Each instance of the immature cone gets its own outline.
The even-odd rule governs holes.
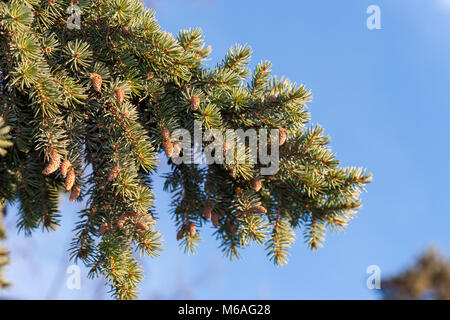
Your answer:
[[[162,128],[161,135],[164,141],[165,140],[170,139],[170,135],[171,135],[169,130],[166,128],[164,128],[163,130]]]
[[[42,174],[47,175],[49,175],[56,171],[59,167],[61,162],[61,158],[59,154],[55,149],[51,149],[50,154],[50,161],[46,168],[42,171]]]
[[[66,179],[65,182],[65,187],[67,191],[71,191],[72,188],[74,184],[75,180],[75,172],[73,168],[70,168],[67,173]]]
[[[214,226],[214,227],[218,227],[220,224],[221,215],[216,212],[213,212],[212,215],[211,220]]]
[[[91,81],[92,79],[92,84],[95,91],[100,93],[101,91],[102,82],[102,78],[99,74],[95,73],[91,73],[90,76]]]
[[[228,150],[232,147],[231,146],[228,142],[223,142],[223,153],[226,154],[227,154]]]
[[[176,144],[173,144],[173,148],[172,157],[175,158],[179,156],[181,151],[181,148],[179,144],[178,143],[174,143]]]
[[[261,190],[262,186],[262,180],[258,178],[254,178],[252,181],[253,188],[255,192],[259,192]]]
[[[203,217],[207,220],[210,220],[212,215],[212,209],[211,205],[208,200],[205,206],[203,213]]]
[[[251,208],[251,211],[254,213],[267,213],[267,209],[265,207],[261,206],[257,205],[259,206],[255,206]]]
[[[154,77],[154,73],[152,72],[148,72],[147,75],[147,80],[149,81],[153,79]]]
[[[282,128],[279,128],[279,146],[281,146],[285,144],[287,140],[287,133],[286,129]]]
[[[196,225],[193,223],[189,223],[188,228],[189,232],[189,236],[192,237],[194,237],[196,233]]]
[[[101,237],[102,236],[108,232],[109,230],[108,224],[104,223],[104,225],[103,223],[99,229],[99,233]]]
[[[242,188],[238,187],[236,189],[236,193],[238,196],[242,195]]]
[[[185,230],[185,228],[186,227],[182,226],[177,233],[176,239],[179,241],[180,240],[183,238]]]
[[[122,32],[126,35],[130,34],[129,33],[129,27],[128,26],[124,26],[123,28],[122,26]]]
[[[115,96],[118,102],[121,103],[123,102],[125,95],[124,89],[120,87],[119,87],[115,89]]]
[[[142,231],[147,231],[149,230],[149,226],[143,221],[138,221],[136,224],[136,229]]]
[[[75,202],[73,201],[77,200],[81,193],[81,189],[80,186],[76,185],[72,187],[70,196],[69,200],[72,202]]]
[[[107,179],[109,181],[107,182],[112,182],[118,175],[120,172],[120,168],[117,166],[115,166],[110,172]]]
[[[66,177],[68,170],[71,166],[71,165],[70,161],[66,159],[67,160],[64,160],[62,164],[60,169],[62,177]]]
[[[200,103],[200,98],[197,96],[192,96],[191,101],[191,106],[193,111],[197,111],[199,109]]]
[[[270,95],[269,97],[269,101],[272,103],[276,103],[278,99],[277,98],[275,95]]]
[[[174,147],[171,141],[167,139],[168,140],[164,140],[163,145],[164,150],[168,158],[171,158],[173,154],[174,148]]]
[[[123,229],[125,223],[128,221],[129,217],[126,215],[121,215],[118,220],[117,225],[117,227],[120,229],[118,230]]]

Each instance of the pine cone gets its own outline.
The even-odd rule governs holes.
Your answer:
[[[172,158],[175,158],[179,156],[181,151],[181,148],[179,144],[178,143],[174,143],[176,144],[173,144],[173,147]]]
[[[47,175],[49,175],[55,172],[59,167],[61,163],[61,158],[59,154],[55,149],[51,149],[50,152],[50,161],[46,168],[42,171],[42,174]]]
[[[206,220],[210,220],[212,215],[212,207],[209,201],[207,201],[203,212],[203,216]]]
[[[75,180],[75,173],[74,168],[71,167],[68,171],[67,174],[65,182],[65,187],[67,191],[71,191],[72,188],[74,184]]]
[[[242,195],[242,188],[238,187],[236,189],[236,193],[238,196]]]
[[[196,233],[196,226],[195,224],[191,222],[188,226],[189,234],[190,237],[194,237]]]
[[[124,26],[123,28],[122,26],[122,30],[123,34],[128,35],[129,33],[129,27],[128,26]]]
[[[66,159],[67,160],[64,160],[62,164],[60,169],[61,171],[61,175],[64,177],[66,177],[68,170],[71,166],[71,165],[70,161]]]
[[[227,232],[233,235],[237,236],[238,234],[237,230],[237,226],[228,221],[227,221],[225,225]]]
[[[117,100],[120,104],[123,102],[125,95],[124,89],[120,87],[119,87],[115,89],[115,96]]]
[[[179,241],[180,240],[184,237],[185,230],[185,226],[183,225],[179,230],[177,233],[176,239]]]
[[[108,232],[109,232],[109,227],[107,223],[104,223],[104,225],[103,223],[99,229],[99,233],[101,237],[102,236]]]
[[[102,79],[102,78],[99,74],[95,73],[91,73],[90,76],[91,81],[92,79],[92,84],[95,91],[101,93]]]
[[[278,99],[275,95],[270,95],[269,98],[269,102],[272,103],[277,103]]]
[[[255,192],[259,192],[261,190],[262,186],[262,180],[258,178],[254,178],[252,181],[253,188]]]
[[[120,172],[120,168],[117,166],[115,166],[110,172],[107,179],[109,183],[110,182],[111,182],[118,176]]]
[[[200,98],[197,96],[192,96],[191,101],[191,106],[193,111],[197,111],[199,109],[200,105]]]
[[[149,226],[143,221],[138,221],[136,224],[136,229],[142,231],[147,231],[149,230]]]
[[[212,214],[211,220],[214,226],[214,227],[218,227],[220,225],[220,221],[222,217],[221,216],[220,214],[214,211]]]
[[[285,144],[287,140],[287,134],[288,134],[286,129],[282,128],[279,128],[279,146],[281,146]]]
[[[161,135],[164,141],[165,140],[170,139],[171,135],[169,130],[166,128],[165,128],[161,131]]]
[[[154,73],[152,72],[148,72],[147,75],[147,80],[149,81],[153,79],[154,77]]]
[[[267,209],[265,207],[261,206],[257,205],[259,206],[255,206],[251,208],[251,211],[254,213],[267,213]]]
[[[168,158],[171,158],[173,154],[173,151],[174,147],[171,141],[167,139],[168,140],[164,140],[163,145],[164,150]]]
[[[80,186],[76,185],[72,187],[70,196],[69,200],[72,202],[75,202],[73,201],[77,200],[81,193],[81,189]]]
[[[117,225],[119,230],[123,228],[126,222],[128,221],[129,217],[126,215],[121,215],[118,220]]]

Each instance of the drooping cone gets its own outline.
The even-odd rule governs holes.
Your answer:
[[[265,207],[261,206],[257,205],[259,206],[255,206],[251,208],[251,212],[256,213],[267,213],[267,209]]]
[[[287,140],[287,130],[283,128],[279,128],[279,146],[281,146],[285,144]]]
[[[221,215],[218,213],[214,211],[212,214],[211,220],[213,225],[215,226],[213,227],[218,227],[220,225]]]
[[[123,229],[124,226],[127,221],[128,221],[129,217],[126,215],[121,215],[118,220],[117,224],[118,230]]]
[[[123,102],[125,95],[124,89],[120,87],[119,87],[115,89],[115,96],[117,100],[120,104]]]
[[[75,180],[75,172],[73,168],[72,167],[69,169],[68,170],[65,182],[65,187],[67,191],[71,191],[72,188],[74,184]]]
[[[275,95],[270,95],[269,98],[269,102],[271,103],[275,103],[279,100],[278,99]]]
[[[255,192],[259,192],[261,190],[262,186],[262,180],[258,178],[254,178],[252,181],[253,188]]]
[[[62,164],[60,169],[62,177],[66,177],[68,170],[71,166],[71,165],[70,161],[66,159],[67,160],[64,160]]]
[[[164,128],[163,130],[162,128],[161,135],[164,141],[165,140],[170,139],[170,131],[166,128]]]
[[[164,150],[168,158],[171,158],[173,154],[173,151],[174,147],[171,141],[167,139],[168,140],[164,140],[163,145]]]
[[[110,172],[107,179],[109,181],[107,182],[112,182],[118,175],[120,172],[120,168],[117,166],[115,166]]]
[[[211,205],[209,201],[207,201],[203,212],[203,216],[206,220],[210,220],[212,215],[212,209]]]
[[[179,156],[181,151],[181,146],[177,143],[175,143],[174,145],[173,143],[173,147],[172,158],[175,158]]]
[[[59,154],[55,149],[51,149],[50,154],[50,161],[46,168],[42,171],[42,174],[47,175],[49,175],[56,171],[59,167],[61,163],[61,158]]]
[[[99,74],[95,73],[91,73],[90,76],[91,81],[92,79],[92,84],[95,91],[101,93],[102,82],[102,78]]]
[[[138,221],[136,224],[136,229],[142,231],[147,231],[149,230],[149,226],[143,221]]]
[[[189,234],[190,237],[194,237],[196,233],[196,226],[195,224],[191,222],[188,226]]]
[[[192,96],[191,101],[191,107],[193,111],[197,111],[199,109],[200,105],[200,98],[197,96]]]
[[[76,201],[80,195],[81,194],[81,190],[80,186],[76,185],[72,187],[70,196],[69,200],[72,202]]]
[[[183,225],[179,230],[177,233],[176,239],[179,241],[180,240],[183,238],[185,230],[185,226]]]
[[[108,232],[109,231],[109,227],[107,223],[104,223],[104,225],[103,223],[99,229],[99,233],[101,237],[102,236]]]

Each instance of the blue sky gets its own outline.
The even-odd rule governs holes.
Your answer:
[[[161,258],[145,260],[146,280],[141,290],[141,298],[256,299],[377,299],[379,294],[366,288],[366,267],[377,264],[385,278],[409,265],[416,256],[431,244],[450,254],[450,206],[448,201],[450,173],[448,164],[450,128],[450,0],[321,0],[311,1],[159,0],[153,2],[159,22],[165,30],[175,33],[180,29],[202,27],[206,40],[213,48],[210,65],[216,64],[234,43],[246,43],[254,49],[252,66],[263,60],[271,60],[275,74],[304,84],[312,90],[314,98],[310,105],[313,123],[320,123],[332,138],[332,146],[343,166],[363,166],[374,174],[374,181],[363,196],[364,207],[344,233],[328,235],[325,247],[316,252],[309,252],[300,236],[291,250],[290,264],[281,268],[272,266],[262,248],[255,247],[244,251],[244,260],[231,262],[222,257],[209,228],[201,231],[204,239],[197,256],[185,256],[175,240],[176,231],[167,210],[172,196],[162,191],[163,179],[155,178],[159,226],[165,240]],[[81,290],[68,290],[65,285],[66,278],[65,269],[69,264],[66,253],[79,206],[71,204],[65,198],[61,205],[64,220],[62,227],[53,234],[37,234],[28,239],[15,233],[14,207],[6,220],[9,231],[8,245],[11,249],[13,262],[8,272],[15,286],[5,295],[16,298],[53,298],[84,299],[108,297],[101,281],[83,279]],[[381,7],[381,30],[368,30],[366,26],[366,8],[373,3]],[[168,169],[162,164],[159,175]],[[82,268],[83,277],[88,273]]]

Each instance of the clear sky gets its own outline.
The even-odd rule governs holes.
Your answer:
[[[146,278],[140,298],[255,299],[375,299],[380,296],[366,287],[366,268],[371,265],[378,265],[384,278],[407,267],[418,254],[432,244],[450,254],[449,156],[450,149],[450,0],[332,0],[298,1],[174,0],[154,0],[151,5],[157,9],[157,18],[164,29],[173,33],[189,27],[201,27],[214,51],[209,65],[214,66],[234,43],[247,43],[254,49],[253,66],[261,60],[271,60],[275,74],[306,85],[313,91],[314,99],[310,105],[313,123],[320,123],[332,138],[332,146],[344,166],[363,166],[374,174],[374,181],[363,196],[364,206],[345,233],[328,235],[325,247],[316,252],[308,251],[300,234],[291,251],[290,264],[281,268],[274,267],[268,260],[263,249],[256,247],[244,250],[244,260],[231,262],[223,258],[209,227],[201,231],[204,239],[197,256],[185,256],[175,241],[176,231],[167,210],[172,196],[162,191],[163,180],[155,176],[156,205],[160,218],[158,224],[165,240],[161,258],[145,260]],[[15,231],[15,209],[11,209],[7,221],[13,261],[8,273],[15,286],[6,295],[13,298],[55,298],[84,299],[108,297],[101,281],[82,280],[81,290],[66,289],[67,249],[72,236],[71,230],[81,205],[72,205],[65,198],[62,204],[63,225],[57,232],[45,235],[38,233],[28,240]],[[381,30],[368,30],[366,26],[366,8],[373,3],[381,8]],[[159,174],[167,170],[164,159]]]

